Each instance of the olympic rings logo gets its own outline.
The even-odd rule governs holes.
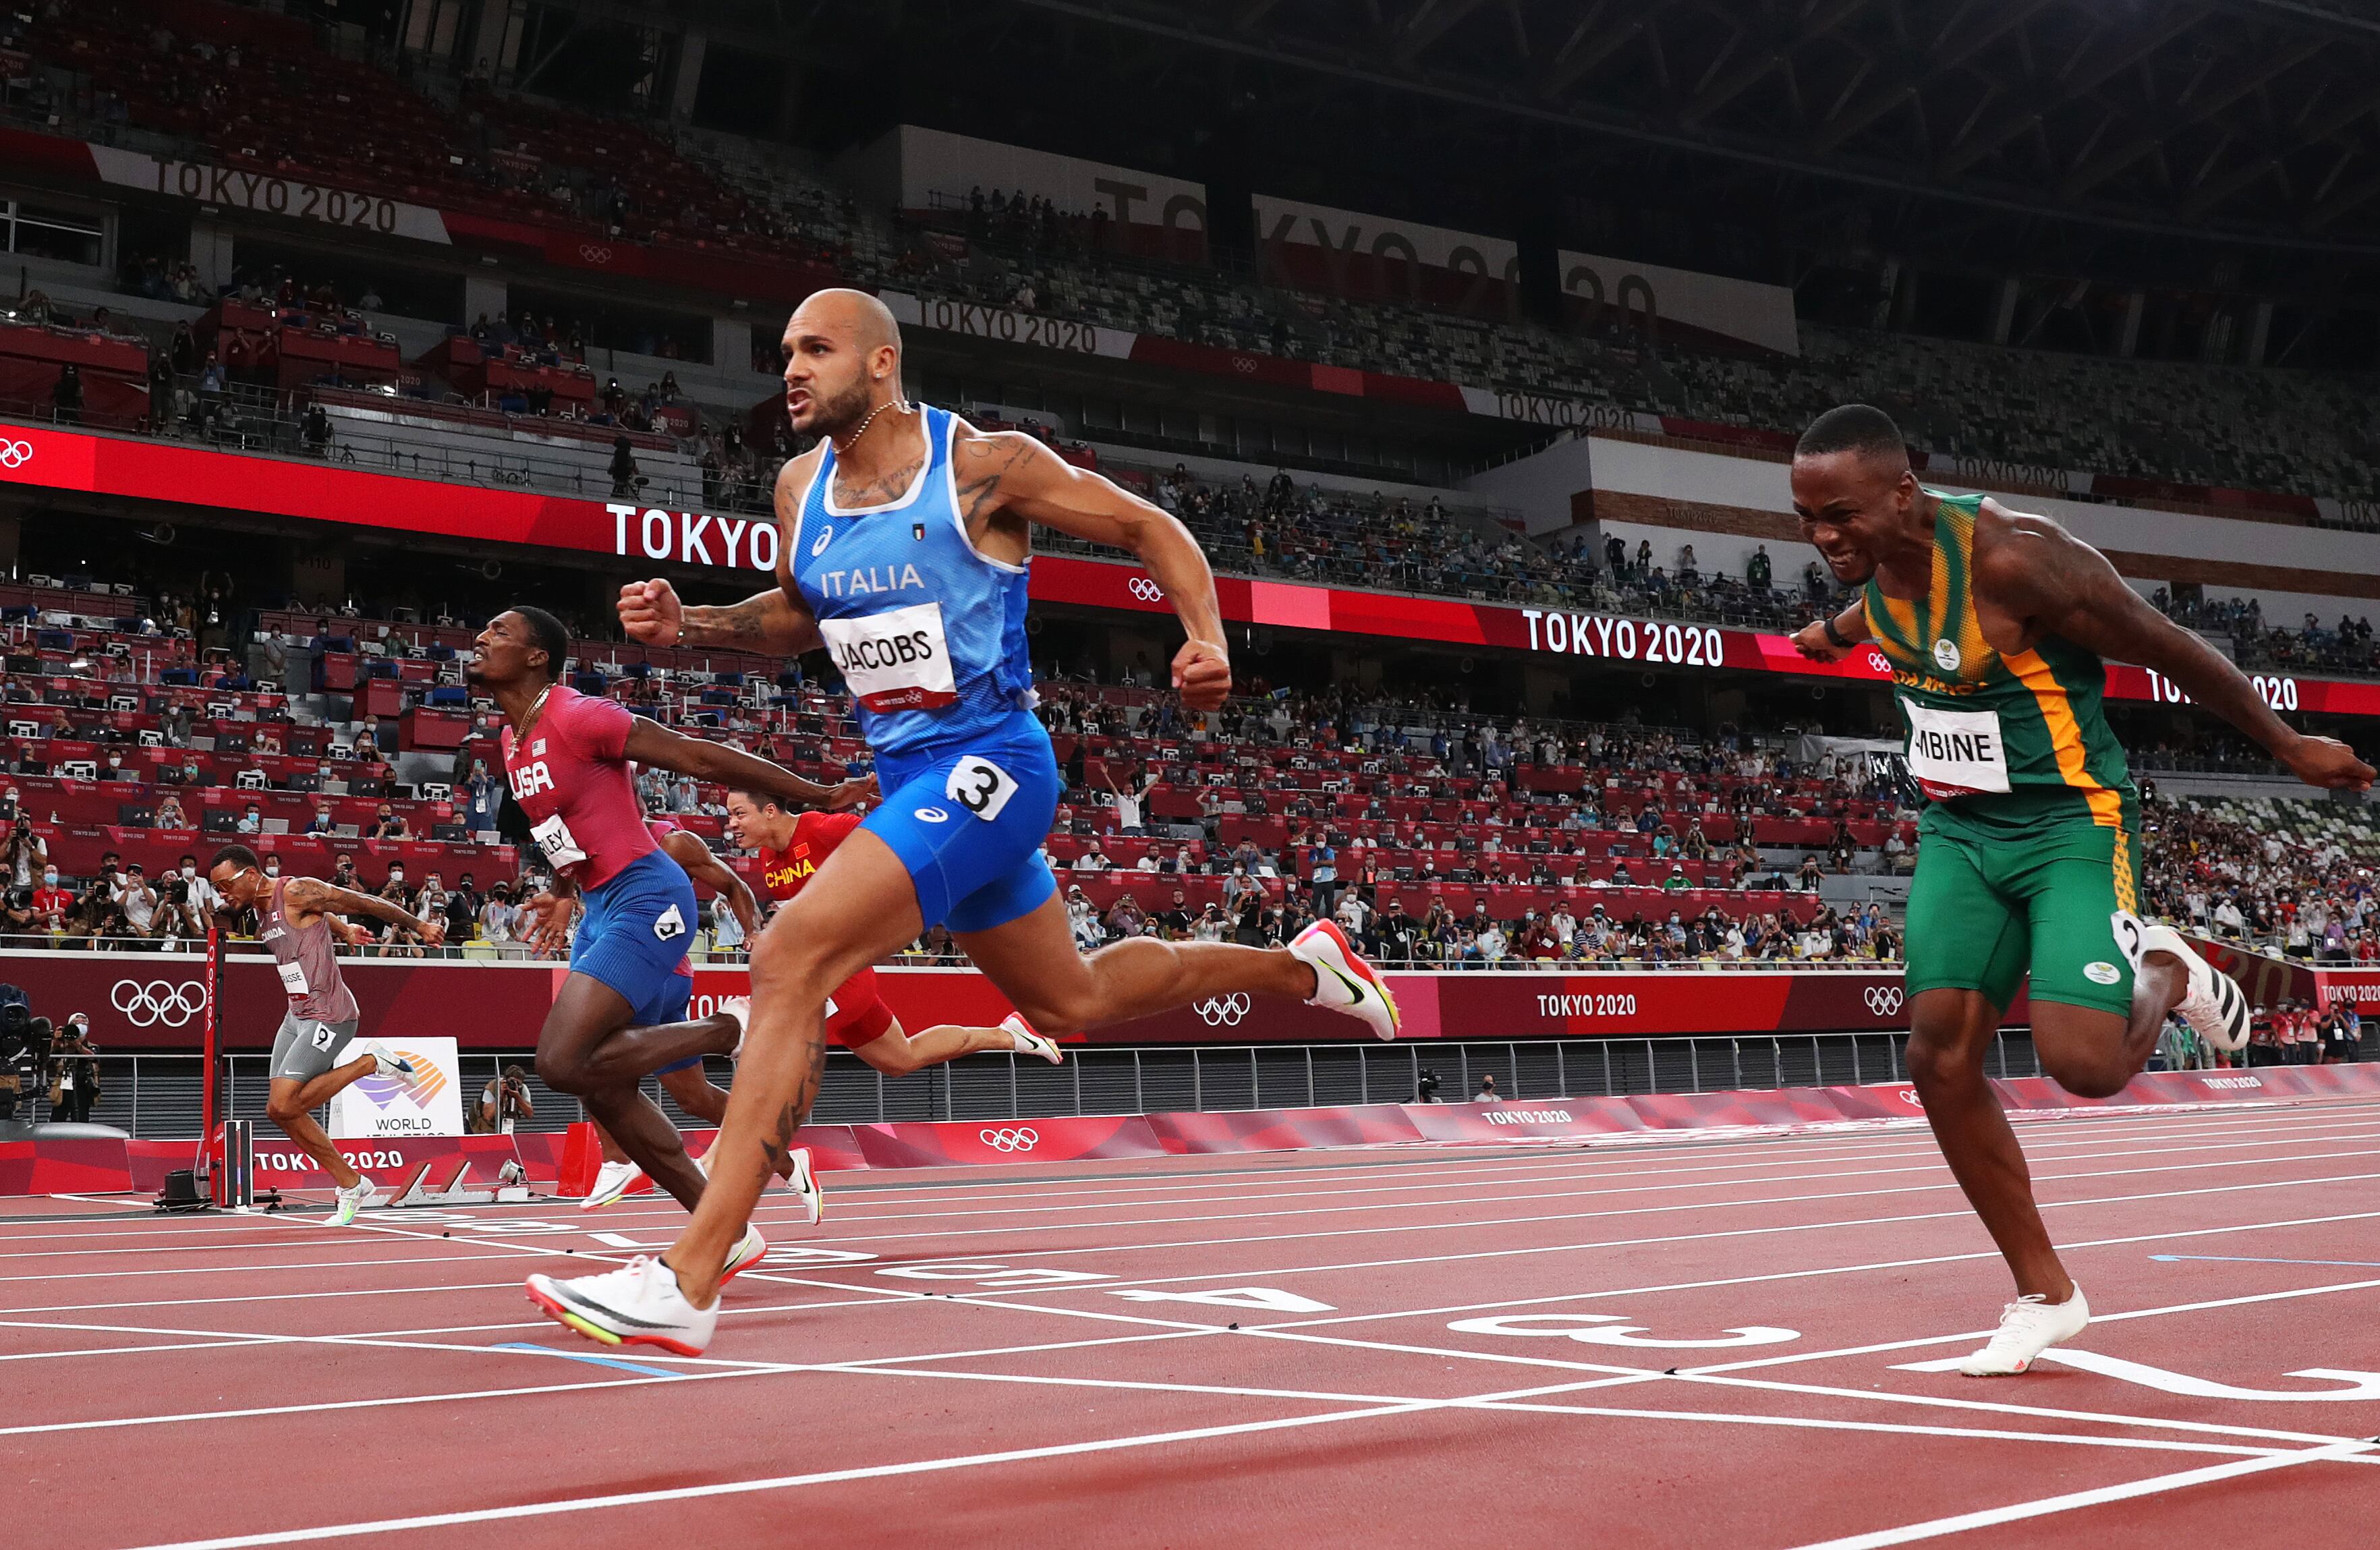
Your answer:
[[[1888,674],[1890,671],[1889,663],[1880,651],[1871,648],[1866,654],[1866,665],[1872,671],[1881,674]]]
[[[1235,371],[1245,374],[1255,374],[1259,369],[1259,363],[1252,357],[1242,356],[1233,356],[1231,359]]]
[[[1166,596],[1161,587],[1151,579],[1144,576],[1133,576],[1128,583],[1128,589],[1133,597],[1142,601],[1156,602],[1163,600]]]
[[[1251,998],[1245,993],[1233,993],[1226,997],[1209,998],[1195,1003],[1193,1009],[1208,1026],[1237,1026],[1252,1008]]]
[[[0,441],[0,467],[13,470],[30,461],[35,450],[30,442],[19,441]]]
[[[979,1137],[984,1144],[1002,1153],[1028,1152],[1037,1145],[1039,1138],[1037,1132],[1029,1127],[986,1129],[979,1132]]]
[[[125,978],[115,983],[110,991],[110,1003],[135,1027],[145,1028],[160,1024],[180,1028],[207,1006],[205,987],[198,982],[171,983],[161,980],[143,983]]]
[[[1903,1005],[1904,994],[1902,987],[1890,986],[1869,986],[1864,992],[1866,1006],[1872,1014],[1880,1017],[1891,1016],[1899,1012]]]
[[[578,248],[578,256],[585,261],[595,264],[607,265],[613,260],[613,250],[607,247],[591,244],[581,244]]]

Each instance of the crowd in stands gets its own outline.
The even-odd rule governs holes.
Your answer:
[[[1830,769],[1800,768],[1755,738],[1493,718],[1456,706],[1277,691],[1262,684],[1219,714],[1188,714],[1141,680],[1111,686],[1053,678],[1044,706],[1070,781],[1046,854],[1101,932],[1169,929],[1172,902],[1267,938],[1315,913],[1337,915],[1392,959],[1512,963],[1559,954],[1608,961],[1889,955],[1894,931],[1876,911],[1838,912],[1817,895],[1828,874],[1906,870],[1914,831],[1891,793]],[[258,649],[359,659],[362,684],[395,678],[407,711],[391,719],[361,710],[344,695],[252,681],[220,638],[229,583],[205,577],[191,599],[79,600],[113,618],[18,604],[6,685],[5,814],[16,931],[91,948],[190,939],[205,924],[204,866],[215,845],[241,839],[282,866],[369,889],[450,920],[455,951],[520,951],[510,914],[538,877],[504,842],[491,708],[469,703],[456,651],[469,629],[265,613]],[[815,776],[840,779],[865,755],[846,704],[792,668],[582,641],[571,682],[693,731],[731,738]],[[724,850],[723,792],[648,771],[640,786],[648,805]],[[358,950],[419,952],[419,944],[358,919]],[[454,734],[417,746],[418,711],[452,717]]]
[[[2265,799],[2255,802],[2155,801],[2145,806],[2144,897],[2149,912],[2208,934],[2313,962],[2367,964],[2380,961],[2380,894],[2373,869],[2380,864],[2380,839],[2368,825],[2313,802],[2280,803]]]
[[[1135,934],[1270,943],[1327,914],[1387,962],[1512,968],[1536,962],[1857,961],[1897,957],[1900,929],[1881,899],[1915,865],[1915,814],[1864,761],[1840,763],[1785,737],[1487,715],[1454,693],[1403,698],[1251,683],[1220,712],[1184,712],[1146,660],[1104,684],[1045,663],[1042,704],[1068,787],[1045,852],[1086,948]],[[0,888],[8,889],[0,934],[103,949],[194,939],[207,924],[206,860],[226,840],[251,842],[277,865],[380,893],[450,922],[448,952],[521,954],[516,911],[540,877],[506,842],[491,707],[470,703],[457,658],[470,627],[266,612],[253,643],[236,637],[232,578],[204,574],[170,597],[86,582],[81,590],[15,588],[0,609],[8,671],[0,692]],[[2353,805],[2162,799],[2145,783],[2144,912],[2290,957],[2330,963],[2380,963],[2380,837]],[[580,640],[570,682],[676,726],[730,739],[822,780],[862,768],[866,752],[845,701],[785,663]],[[353,654],[363,682],[395,678],[406,708],[453,717],[454,735],[417,745],[415,717],[371,714],[346,696],[249,677],[260,647],[294,663],[322,652]],[[730,854],[722,791],[650,770],[638,777],[646,805]],[[346,926],[358,951],[431,951],[373,921]],[[742,939],[723,913],[701,948],[732,951]],[[913,958],[946,959],[954,950],[941,935],[915,944]]]
[[[2130,362],[1803,325],[1801,357],[1715,354],[1649,343],[1616,327],[1560,328],[1292,288],[1281,275],[1126,257],[1100,218],[999,190],[953,190],[953,209],[886,221],[781,156],[733,137],[647,125],[496,91],[482,79],[394,80],[378,66],[329,53],[302,21],[202,0],[46,0],[0,19],[0,42],[31,57],[38,107],[193,140],[226,165],[323,179],[412,200],[759,257],[830,263],[856,284],[892,284],[1245,350],[1760,428],[1790,429],[1848,396],[1887,406],[1921,448],[2050,470],[2069,468],[2364,500],[2379,494],[2364,377]],[[1482,598],[1785,628],[1809,617],[1824,595],[1666,557],[1603,555],[1313,494],[1282,506],[1229,488],[1176,490],[1178,508],[1232,569]],[[703,500],[728,510],[759,510],[791,438],[754,447],[740,426],[701,423],[664,379],[643,386],[607,383],[590,403],[525,388],[497,407],[682,438],[702,468]],[[181,333],[155,343],[154,422],[248,445],[328,454],[332,418],[294,408],[277,418],[235,394],[240,370]],[[2243,664],[2290,671],[2378,672],[2367,636],[2320,627],[2242,633],[2236,646]],[[237,279],[230,295],[342,331],[368,329],[379,297],[268,272]],[[526,363],[584,369],[587,323],[513,309],[456,325]],[[212,303],[188,260],[150,253],[131,260],[128,285],[148,296]],[[18,312],[105,331],[126,324],[52,309],[37,294]],[[667,357],[678,342],[650,329],[624,344]],[[613,477],[633,488],[633,450]]]
[[[2245,667],[2298,672],[2367,676],[2380,670],[2380,649],[2374,649],[2373,626],[2368,617],[2341,615],[2334,625],[2325,626],[2317,615],[2306,612],[2299,624],[2266,620],[2255,598],[2206,599],[2197,596],[2172,598],[2166,587],[2157,587],[2150,599],[2171,618],[2204,634],[2229,640],[2235,660]]]

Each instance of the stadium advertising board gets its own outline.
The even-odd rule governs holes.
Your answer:
[[[0,430],[0,482],[423,533],[498,548],[521,545],[603,552],[667,563],[769,573],[777,561],[778,531],[771,521],[431,481],[295,459],[266,458],[146,440],[21,425]],[[1661,671],[1749,671],[1883,682],[1890,677],[1882,657],[1870,649],[1832,664],[1808,661],[1781,635],[1648,618],[1362,591],[1224,575],[1217,582],[1223,615],[1233,623],[1497,649]],[[1046,554],[1034,562],[1030,593],[1037,600],[1148,613],[1171,611],[1162,587],[1135,564]],[[2259,674],[2252,681],[2276,708],[2337,715],[2380,716],[2380,684]],[[2109,666],[2107,694],[2117,699],[2178,704],[2183,697],[2173,684],[2138,667]]]
[[[441,244],[452,242],[444,220],[436,209],[296,177],[198,163],[166,160],[92,143],[88,150],[101,181],[206,205]]]
[[[1348,295],[1402,295],[1468,310],[1504,306],[1521,283],[1519,248],[1511,240],[1257,194],[1251,196],[1259,248],[1266,261],[1294,285]]]
[[[452,1036],[427,1037],[409,1035],[382,1042],[414,1068],[412,1075],[369,1075],[342,1090],[332,1101],[330,1133],[334,1139],[375,1139],[394,1137],[457,1136],[464,1134],[463,1090],[457,1041]]]
[[[1873,970],[1783,971],[1746,968],[1623,972],[1530,971],[1390,973],[1409,1038],[1581,1038],[1906,1029],[1900,974],[1882,966]],[[407,1050],[429,1050],[442,1066],[445,1091],[410,1094],[433,1120],[462,1087],[454,1051],[516,1050],[531,1046],[567,970],[561,963],[343,958],[341,974],[358,1001],[364,1035]],[[38,951],[0,952],[0,978],[21,987],[46,1016],[88,1011],[96,1041],[109,1048],[172,1049],[200,1047],[206,999],[201,960],[192,953],[126,954]],[[1323,1008],[1234,994],[1089,1033],[1066,1043],[1163,1045],[1339,1042],[1369,1038],[1362,1024]],[[1012,1009],[990,981],[971,968],[887,968],[878,974],[886,1004],[912,1030],[946,1023],[990,1026]],[[269,1049],[287,1002],[268,959],[237,953],[226,960],[219,987],[223,1047],[238,1053]],[[749,975],[743,966],[698,966],[690,1016],[707,1016],[723,998],[749,993]],[[395,1121],[353,1134],[455,1133],[420,1128],[408,1108]],[[391,1094],[382,1094],[378,1109],[398,1114]],[[2022,1000],[2010,1018],[2024,1020]]]
[[[1633,313],[1658,321],[1658,328],[1673,331],[1679,327],[1791,356],[1800,355],[1792,291],[1787,287],[1564,250],[1556,254],[1561,287],[1569,305],[1591,323],[1609,308],[1625,320]]]

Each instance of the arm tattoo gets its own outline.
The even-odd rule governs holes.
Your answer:
[[[1030,455],[1031,443],[1021,438],[987,445],[988,439],[961,443],[965,449],[985,448],[982,457],[970,457],[971,467],[960,477],[957,485],[957,502],[971,538],[979,537],[981,522],[990,516],[1002,482],[1022,459]]]
[[[681,631],[681,640],[688,644],[747,647],[762,645],[767,640],[767,607],[765,595],[738,603],[704,609],[698,624],[690,614]],[[688,638],[699,635],[700,640]]]

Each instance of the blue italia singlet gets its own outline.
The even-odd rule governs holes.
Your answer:
[[[958,508],[952,453],[956,418],[947,410],[920,406],[929,454],[908,490],[896,503],[851,510],[839,507],[832,495],[837,459],[829,442],[790,537],[791,574],[858,707],[863,733],[879,756],[904,756],[966,738],[1006,722],[1034,703],[1026,634],[1028,568],[984,556],[969,540]]]
[[[787,539],[788,571],[858,709],[861,729],[875,754],[883,802],[862,825],[893,850],[910,872],[925,926],[946,922],[955,933],[987,930],[1038,908],[1055,890],[1041,853],[1062,786],[1048,735],[1037,717],[1026,634],[1028,569],[983,555],[969,539],[959,507],[953,457],[956,418],[947,410],[919,406],[928,454],[908,490],[895,502],[861,508],[841,508],[832,495],[836,464],[831,442],[824,450]]]

